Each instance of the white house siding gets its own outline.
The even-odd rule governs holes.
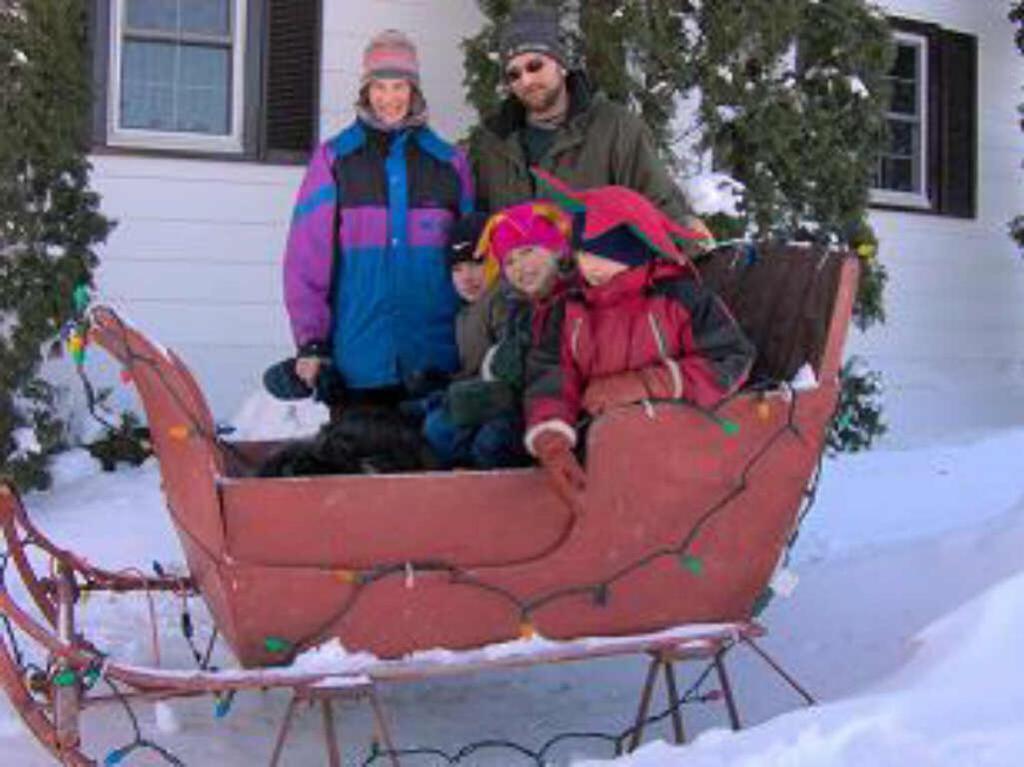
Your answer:
[[[302,176],[301,167],[239,162],[155,158],[120,154],[93,155],[95,189],[101,194],[103,211],[119,223],[101,252],[102,263],[97,276],[99,293],[122,307],[132,320],[179,353],[195,373],[218,419],[230,419],[246,396],[259,387],[259,377],[266,365],[293,350],[282,300],[280,264],[293,200]],[[419,44],[424,86],[436,128],[450,138],[464,131],[472,116],[463,101],[461,54],[457,41],[477,29],[481,21],[474,0],[364,0],[360,2],[324,0],[324,41],[322,58],[321,135],[329,136],[351,120],[363,46],[372,33],[393,26],[408,32]],[[89,355],[100,381],[116,381],[112,369],[96,355]]]
[[[851,346],[885,374],[891,443],[900,445],[1024,419],[1024,267],[1006,233],[1006,221],[1024,206],[1019,166],[1024,150],[1015,112],[1024,65],[1015,50],[1003,0],[889,0],[885,5],[891,12],[976,35],[979,40],[979,213],[976,221],[877,211],[872,216],[891,277],[887,302],[889,320],[884,327],[853,336]],[[102,155],[94,157],[96,189],[102,194],[104,210],[120,222],[104,250],[98,286],[125,307],[130,316],[180,352],[198,376],[218,417],[228,418],[257,384],[262,368],[291,349],[281,298],[279,265],[292,199],[302,173],[299,167]],[[410,33],[420,46],[424,86],[435,127],[448,138],[462,135],[472,116],[463,99],[460,41],[482,22],[475,0],[368,0],[325,1],[320,134],[329,135],[351,120],[362,49],[371,33],[393,26]]]
[[[1013,46],[1013,29],[1006,17],[1008,3],[997,0],[889,0],[882,5],[893,13],[977,36],[979,53],[978,210],[976,220],[949,219],[940,216],[874,211],[871,220],[881,240],[880,253],[891,275],[886,300],[888,320],[883,327],[852,337],[852,349],[884,373],[890,445],[908,445],[928,439],[956,437],[987,427],[1024,424],[1024,262],[1007,234],[1007,221],[1024,210],[1024,186],[1020,167],[1024,149],[1016,109],[1024,79],[1024,60]]]
[[[302,175],[299,167],[115,155],[94,155],[93,185],[102,196],[103,211],[118,223],[101,253],[101,264],[97,276],[97,290],[163,344],[176,350],[196,374],[218,417],[229,418],[245,393],[258,386],[261,368],[291,348],[281,298],[280,260],[294,194]]]

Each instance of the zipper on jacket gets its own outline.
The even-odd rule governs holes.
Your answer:
[[[669,359],[669,355],[667,343],[662,329],[658,321],[653,312],[648,312],[648,318],[651,330],[658,348],[661,359],[665,360]]]
[[[579,341],[582,325],[582,318],[578,316],[574,318],[570,339],[570,349],[573,360],[579,363]]]

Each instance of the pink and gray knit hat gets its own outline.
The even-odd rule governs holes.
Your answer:
[[[361,82],[362,86],[374,78],[396,78],[407,79],[417,86],[420,81],[419,61],[416,46],[408,36],[398,30],[390,29],[379,33],[372,38],[364,50]]]
[[[493,215],[487,225],[481,238],[478,248],[492,257],[502,268],[509,252],[521,247],[539,246],[555,252],[560,257],[567,257],[570,251],[571,221],[568,216],[554,204],[542,201],[534,201],[509,207]]]

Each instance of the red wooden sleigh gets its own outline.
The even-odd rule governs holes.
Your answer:
[[[0,681],[35,735],[59,758],[74,764],[91,764],[78,748],[77,713],[89,698],[81,683],[54,684],[58,674],[102,674],[138,692],[162,697],[263,686],[303,687],[332,675],[329,670],[299,671],[286,666],[298,653],[336,638],[350,652],[367,651],[382,660],[364,671],[374,680],[429,675],[430,669],[402,656],[435,647],[466,651],[535,634],[568,643],[559,650],[525,654],[522,663],[640,650],[719,651],[731,639],[756,635],[751,615],[794,531],[801,504],[818,462],[838,395],[841,357],[856,288],[857,258],[817,248],[766,247],[719,252],[701,266],[706,281],[721,292],[759,348],[758,377],[786,382],[804,361],[816,371],[817,387],[799,392],[783,384],[748,389],[710,413],[678,402],[643,403],[615,409],[592,423],[587,440],[585,512],[577,516],[551,492],[537,469],[261,479],[249,470],[274,444],[221,442],[203,393],[183,362],[101,306],[90,311],[90,338],[122,362],[144,406],[169,508],[188,566],[190,578],[124,576],[93,567],[36,531],[13,491],[0,489],[0,518],[10,559],[36,602],[39,618],[23,609],[0,587],[0,611],[51,654],[50,677],[34,690],[25,682],[7,643],[0,644]],[[243,672],[178,674],[123,666],[99,654],[73,627],[75,594],[81,590],[194,590],[200,593]],[[54,576],[40,578],[25,555],[26,542],[47,552],[55,563]],[[616,637],[606,644],[572,643],[585,637]],[[489,666],[484,655],[468,667]]]

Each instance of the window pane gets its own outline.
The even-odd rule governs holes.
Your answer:
[[[888,124],[889,130],[889,141],[890,153],[909,157],[916,155],[918,128],[917,124],[901,121],[890,120]]]
[[[175,44],[125,41],[122,58],[121,127],[170,131],[174,129],[174,92]]]
[[[129,29],[157,29],[162,31],[226,35],[230,34],[230,0],[126,0],[126,24]]]
[[[180,46],[181,61],[179,89],[179,110],[177,128],[183,131],[222,135],[230,133],[229,106],[229,53],[227,49],[208,46]]]
[[[915,80],[918,76],[918,55],[919,47],[913,44],[899,43],[897,47],[897,55],[891,75],[902,79]]]
[[[154,29],[169,31],[176,31],[178,27],[178,17],[177,0],[126,0],[125,23],[129,28]]]
[[[888,78],[891,91],[886,142],[886,148],[879,159],[875,182],[876,189],[915,194],[924,194],[923,141],[923,129],[927,108],[921,99],[924,74],[921,63],[926,50],[924,42],[897,40],[897,57]]]
[[[229,102],[230,52],[228,48],[125,40],[122,74],[121,127],[162,131],[179,131],[219,135],[230,134]]]
[[[917,96],[918,88],[917,83],[913,82],[895,81],[891,82],[892,90],[891,107],[890,111],[903,114],[916,115],[918,111],[918,100]]]
[[[230,0],[180,0],[181,12],[181,29],[185,32],[224,35],[228,35],[230,27]]]
[[[907,192],[916,192],[912,160],[903,158],[883,157],[881,161],[881,188],[894,191]]]

